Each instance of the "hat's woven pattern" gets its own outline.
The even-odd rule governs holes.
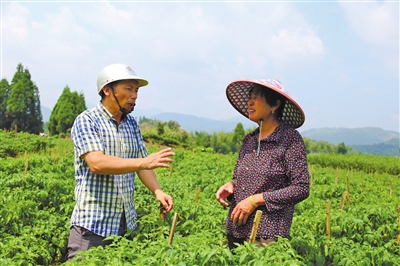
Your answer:
[[[255,83],[248,81],[236,81],[229,84],[226,91],[227,97],[232,106],[244,116],[247,118],[249,117],[248,109],[249,91],[257,84],[264,85],[259,82]],[[274,90],[283,95],[287,100],[283,111],[282,122],[292,128],[297,128],[301,126],[305,121],[305,117],[303,112],[294,102],[294,101],[283,88],[275,89]]]

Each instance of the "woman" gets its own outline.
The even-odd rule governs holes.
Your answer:
[[[243,115],[258,124],[258,128],[244,137],[241,149],[234,169],[233,180],[220,187],[216,194],[216,199],[225,207],[230,207],[226,221],[228,245],[230,249],[235,248],[237,244],[242,244],[249,239],[256,210],[262,210],[262,215],[256,238],[258,245],[276,241],[278,236],[289,238],[295,204],[307,198],[309,194],[309,177],[305,146],[302,137],[295,129],[301,126],[305,119],[304,113],[300,107],[290,96],[278,80],[238,80],[229,84],[226,90],[227,97],[232,106]]]

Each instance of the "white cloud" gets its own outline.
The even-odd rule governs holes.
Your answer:
[[[356,2],[358,3],[341,2],[340,5],[343,9],[345,11],[346,17],[351,27],[357,35],[371,45],[371,54],[384,61],[387,67],[397,75],[399,70],[399,2],[391,2],[387,1],[383,2],[379,1],[373,2]]]

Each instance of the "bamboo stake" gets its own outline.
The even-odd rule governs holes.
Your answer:
[[[310,186],[314,185],[313,184],[314,169],[314,165],[311,166],[310,181]]]
[[[25,160],[27,155],[27,150],[25,150],[24,157]]]
[[[196,204],[198,202],[200,191],[200,186],[197,190],[195,199],[194,203]]]
[[[344,210],[343,209],[344,204],[347,194],[346,190],[342,195],[342,197],[340,205],[340,211]]]
[[[175,213],[172,224],[169,237],[168,241],[168,245],[171,245],[172,243],[173,238],[175,229],[177,223],[178,217],[178,213]]]
[[[24,173],[25,177],[26,176],[28,168],[29,162],[29,160],[26,160],[25,168]]]
[[[330,228],[331,212],[331,204],[330,200],[327,200],[326,205],[326,231],[328,242],[330,239],[331,233]],[[329,244],[330,243],[326,244],[329,245]]]
[[[346,175],[346,188],[347,192],[348,206],[350,206],[350,197],[349,184],[348,175]]]
[[[389,195],[392,196],[392,178],[390,178],[390,184]]]
[[[261,210],[257,210],[256,213],[253,223],[253,225],[249,240],[250,243],[254,242],[255,240],[259,225],[262,214],[262,212]]]
[[[163,207],[161,203],[159,208],[160,210],[160,218],[164,224],[165,221],[165,213],[163,213],[164,208]]]

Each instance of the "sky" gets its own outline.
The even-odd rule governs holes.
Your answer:
[[[399,132],[399,101],[399,1],[72,1],[1,1],[1,62],[0,75],[10,83],[19,63],[29,70],[32,80],[39,89],[41,105],[52,109],[66,86],[75,91],[84,93],[87,106],[93,108],[99,101],[96,84],[98,74],[105,66],[115,63],[127,64],[140,76],[148,80],[150,85],[140,88],[136,108],[147,113],[172,112],[220,120],[225,120],[241,116],[227,101],[225,90],[230,82],[242,79],[260,79],[277,78],[305,112],[306,118],[301,130],[327,127],[334,128],[343,127],[347,128],[376,127]]]

